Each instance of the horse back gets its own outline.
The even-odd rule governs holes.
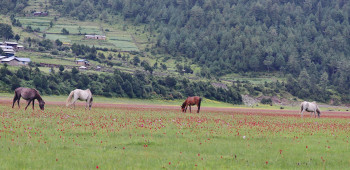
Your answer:
[[[189,97],[186,99],[186,103],[193,105],[198,104],[200,102],[201,98],[198,96],[192,96],[194,97]]]
[[[21,87],[20,87],[16,89],[15,92],[18,96],[19,95],[19,93],[22,98],[27,100],[28,99],[33,99],[38,97],[39,96],[40,96],[37,90],[36,89]]]

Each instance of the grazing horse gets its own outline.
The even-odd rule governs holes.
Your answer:
[[[188,105],[190,109],[190,114],[191,112],[191,106],[193,105],[197,105],[198,109],[197,112],[198,114],[200,110],[201,100],[203,99],[197,96],[192,96],[194,97],[188,97],[182,105],[181,108],[182,108],[182,112],[186,112]]]
[[[311,115],[311,117],[313,112],[316,118],[316,111],[318,115],[319,118],[321,113],[319,109],[319,108],[316,103],[315,101],[311,102],[307,102],[305,101],[303,102],[302,102],[300,106],[301,108],[301,117],[303,117],[303,113],[304,111],[311,112],[312,112]]]
[[[45,103],[43,99],[41,97],[39,93],[36,89],[21,87],[19,87],[15,89],[15,95],[14,95],[12,108],[14,108],[14,105],[17,100],[18,106],[20,109],[20,103],[19,105],[20,99],[21,97],[26,100],[28,104],[27,105],[25,108],[25,111],[27,108],[30,104],[32,101],[32,106],[34,111],[34,100],[37,99],[39,103],[39,106],[41,110],[44,110],[44,107]]]
[[[89,105],[89,110],[91,110],[92,103],[93,99],[91,91],[88,89],[84,90],[78,89],[74,89],[76,90],[71,91],[69,96],[68,97],[66,101],[66,105],[67,107],[73,104],[73,105],[75,109],[75,103],[78,99],[82,101],[86,101],[86,105],[85,110]],[[73,100],[72,102],[72,98],[74,98]]]

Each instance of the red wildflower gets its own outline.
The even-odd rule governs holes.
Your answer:
[[[96,170],[97,169],[100,167],[96,166]]]
[[[268,163],[268,161],[266,161],[266,166]]]

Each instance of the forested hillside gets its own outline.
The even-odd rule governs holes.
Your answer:
[[[81,20],[99,18],[106,18],[110,15],[121,15],[127,20],[133,20],[135,24],[146,24],[149,31],[154,32],[157,36],[157,44],[152,50],[156,53],[166,52],[174,56],[181,56],[189,58],[202,67],[202,76],[213,75],[222,75],[234,72],[273,72],[278,71],[292,75],[287,82],[292,87],[287,90],[297,96],[303,98],[313,95],[313,99],[327,101],[330,94],[324,90],[331,87],[339,92],[344,98],[350,88],[350,74],[349,70],[350,46],[350,2],[343,0],[307,0],[303,1],[297,0],[269,0],[265,1],[251,0],[157,0],[128,0],[94,1],[90,0],[80,1],[56,1],[52,0],[56,7],[61,13]],[[302,93],[299,89],[305,89]]]
[[[300,98],[317,100],[325,102],[335,98],[346,102],[350,101],[349,93],[350,87],[350,47],[350,2],[343,0],[269,0],[265,1],[253,0],[123,0],[74,0],[70,1],[54,0],[49,0],[50,7],[59,12],[63,16],[83,20],[94,20],[98,19],[104,22],[116,22],[115,16],[122,17],[126,21],[130,21],[136,25],[141,25],[155,37],[156,41],[153,46],[149,48],[151,54],[158,55],[167,54],[172,56],[189,58],[194,63],[201,67],[199,76],[208,77],[216,77],[232,73],[255,73],[259,72],[276,73],[287,76],[286,91]],[[24,4],[26,1],[18,1]]]
[[[28,0],[0,0],[0,14],[14,13],[18,13],[23,11],[22,10],[28,5]]]

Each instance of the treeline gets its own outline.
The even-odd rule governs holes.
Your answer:
[[[156,98],[172,100],[173,99],[182,99],[190,96],[197,95],[211,99],[236,104],[242,104],[242,97],[234,86],[224,88],[216,88],[208,82],[198,81],[200,82],[190,82],[187,78],[181,79],[169,76],[157,78],[151,75],[147,75],[137,70],[133,75],[115,70],[113,74],[89,74],[81,73],[75,67],[70,71],[64,70],[64,67],[60,67],[58,72],[52,69],[50,74],[46,74],[42,72],[36,67],[22,67],[16,71],[10,71],[5,63],[0,70],[0,84],[3,92],[13,92],[14,89],[21,86],[37,88],[42,94],[51,95],[68,95],[69,92],[77,88],[84,89],[89,88],[94,95],[100,95],[108,97],[150,98]]]

